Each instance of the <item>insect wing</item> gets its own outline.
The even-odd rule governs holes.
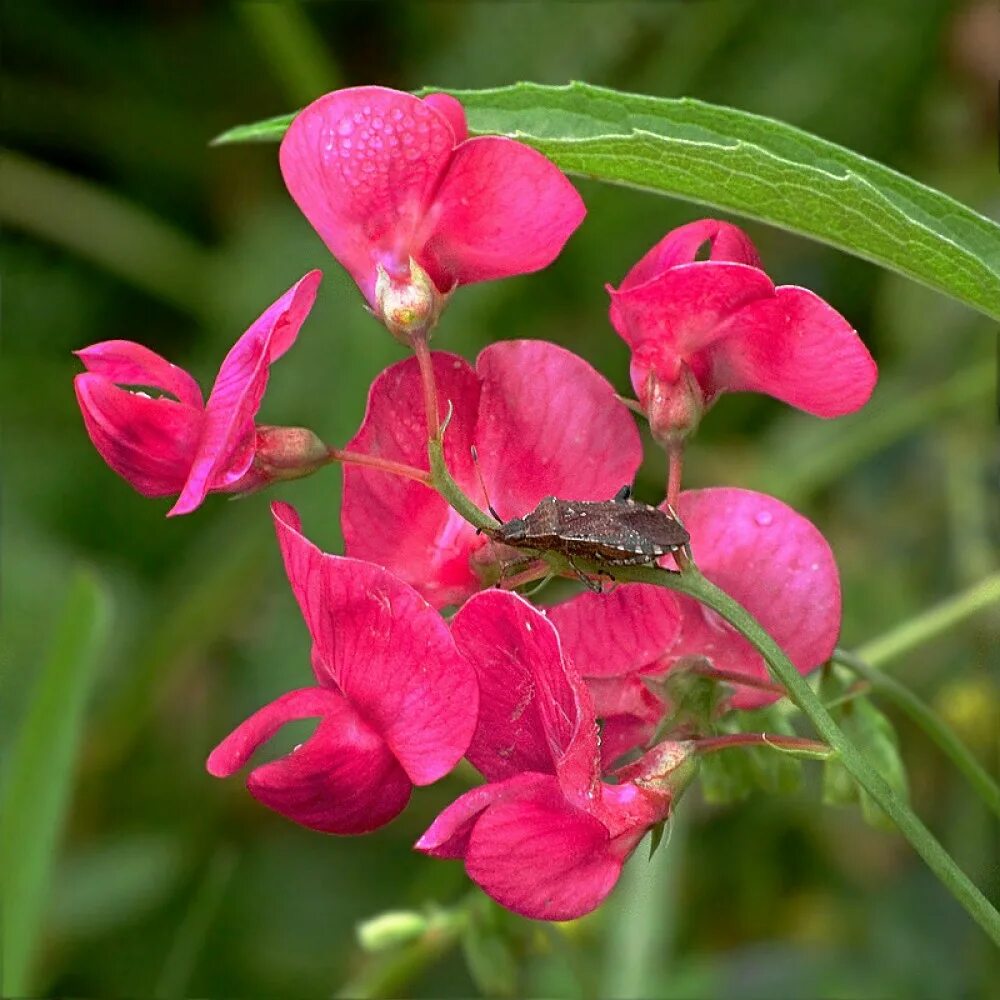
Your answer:
[[[633,504],[621,508],[617,520],[622,527],[633,531],[655,545],[664,548],[674,548],[686,544],[690,537],[686,529],[677,521],[664,511],[644,505]]]

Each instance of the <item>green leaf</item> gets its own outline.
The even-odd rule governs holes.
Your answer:
[[[447,91],[461,100],[467,112],[471,134],[507,134],[537,148],[570,174],[657,192],[775,225],[818,240],[905,275],[968,304],[994,318],[1000,318],[1000,227],[953,199],[864,156],[783,123],[746,112],[686,98],[670,99],[624,93],[580,83],[558,86],[522,83],[490,90]],[[279,140],[292,115],[226,131],[215,142]]]
[[[298,111],[265,119],[255,123],[236,126],[222,133],[211,140],[210,145],[214,146],[237,143],[256,142],[275,142],[280,140]]]
[[[61,617],[57,623],[48,660],[41,669],[27,713],[16,735],[6,769],[0,832],[0,859],[5,879],[3,907],[3,996],[20,996],[30,993],[30,966],[42,917],[48,903],[51,874],[70,797],[74,768],[83,729],[84,713],[108,629],[109,605],[105,591],[92,576],[82,571],[74,579]]]
[[[900,755],[896,734],[891,722],[866,698],[858,698],[842,706],[839,720],[843,731],[862,752],[895,792],[904,800],[908,797],[908,784],[906,772]],[[845,805],[860,802],[863,817],[870,825],[889,830],[894,829],[894,824],[868,794],[858,786],[839,760],[831,758],[824,769],[823,798],[827,804]]]
[[[518,964],[510,941],[502,924],[495,919],[490,904],[479,904],[473,908],[469,921],[461,937],[461,946],[469,974],[483,996],[516,996],[518,992]]]

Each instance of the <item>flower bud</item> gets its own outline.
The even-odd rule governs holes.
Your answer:
[[[409,261],[409,279],[400,280],[394,279],[381,264],[377,264],[377,275],[375,287],[376,313],[395,338],[408,346],[415,337],[427,338],[438,319],[448,296],[441,293],[424,269],[411,257]]]
[[[389,911],[361,923],[357,929],[358,942],[363,950],[370,953],[381,951],[408,943],[422,936],[428,930],[428,920],[426,916],[414,911]]]
[[[258,426],[256,430],[256,449],[254,459],[254,469],[263,483],[300,478],[311,474],[328,462],[328,448],[311,430],[295,427]]]
[[[702,389],[690,368],[682,362],[676,379],[671,381],[663,379],[651,368],[644,383],[640,401],[647,415],[653,439],[662,447],[668,450],[682,443],[687,436],[696,430],[706,407],[706,402]]]

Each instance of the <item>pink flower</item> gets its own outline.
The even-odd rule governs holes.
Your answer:
[[[611,324],[632,349],[632,383],[657,439],[665,442],[688,433],[721,391],[760,391],[821,417],[832,417],[858,410],[872,393],[878,372],[869,352],[844,317],[811,291],[794,286],[775,287],[763,270],[752,242],[738,227],[714,220],[702,220],[673,230],[635,265],[617,290],[609,286]],[[710,259],[697,261],[696,254],[707,242]]]
[[[271,507],[288,577],[313,641],[313,669],[318,685],[289,692],[255,713],[216,747],[208,758],[207,769],[215,777],[227,777],[245,765],[255,750],[287,722],[313,717],[321,721],[311,737],[283,758],[256,767],[246,782],[251,793],[268,807],[305,826],[333,834],[362,834],[391,821],[406,805],[413,785],[428,785],[448,773],[465,753],[476,724],[478,693],[473,669],[460,655],[443,619],[411,588],[380,567],[356,560],[325,554],[303,536],[295,509],[277,502]]]
[[[442,419],[449,401],[454,410],[443,441],[448,468],[463,490],[486,506],[470,453],[471,444],[477,444],[481,474],[494,507],[504,519],[525,514],[548,494],[583,500],[609,499],[623,484],[631,482],[641,460],[641,445],[634,421],[607,381],[587,363],[563,348],[541,341],[510,341],[491,345],[480,354],[474,370],[458,356],[434,351],[432,356]],[[466,523],[435,491],[417,482],[359,466],[345,465],[342,523],[346,554],[380,563],[414,586],[437,607],[459,602],[496,578],[497,546]],[[427,437],[419,371],[414,358],[387,368],[372,384],[364,422],[347,449],[427,469]]]
[[[598,906],[617,882],[623,863],[650,827],[665,819],[688,770],[689,747],[664,743],[637,764],[618,773],[618,784],[602,783],[595,715],[586,686],[561,653],[558,633],[546,617],[516,594],[492,590],[473,596],[456,615],[451,627],[458,647],[475,668],[481,687],[480,717],[467,756],[489,781],[462,796],[440,815],[415,846],[432,856],[464,859],[468,875],[490,896],[515,913],[538,919],[561,920],[577,918]]]
[[[440,93],[421,99],[400,91],[370,86],[336,91],[317,99],[295,118],[281,144],[279,164],[290,194],[336,258],[349,271],[372,307],[385,316],[375,291],[380,268],[401,293],[407,309],[418,309],[411,293],[411,258],[429,275],[438,293],[448,294],[455,286],[535,271],[551,264],[586,213],[582,200],[564,175],[540,153],[512,139],[490,136],[468,139],[464,111],[456,99]]]
[[[841,596],[838,570],[828,543],[810,521],[773,497],[743,489],[715,488],[682,492],[678,512],[691,535],[693,555],[700,572],[744,606],[774,638],[802,674],[807,674],[830,659],[841,624]],[[605,725],[606,761],[642,744],[651,735],[664,710],[642,682],[642,677],[663,675],[685,657],[704,656],[715,668],[764,681],[771,680],[765,662],[746,640],[710,610],[689,597],[630,583],[604,595],[584,594],[547,610],[568,654],[587,679]],[[729,704],[736,709],[750,709],[775,701],[776,695],[757,688],[737,686]]]
[[[255,428],[254,420],[266,388],[270,366],[291,347],[314,302],[322,272],[312,271],[301,279],[258,318],[225,357],[206,405],[196,380],[146,347],[127,341],[104,341],[77,352],[88,371],[75,377],[75,390],[88,434],[105,462],[144,496],[155,497],[181,494],[168,514],[186,514],[198,507],[208,492],[245,492],[292,473],[310,471],[321,457],[309,432],[288,428]],[[126,385],[151,387],[164,396],[154,397],[120,387]]]

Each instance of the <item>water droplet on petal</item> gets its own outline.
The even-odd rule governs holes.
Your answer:
[[[346,136],[351,134],[354,126],[351,120],[347,118],[343,118],[338,124],[337,131],[341,136]]]
[[[767,511],[761,511],[755,515],[754,521],[758,526],[765,527],[771,525],[773,521],[773,515]]]

